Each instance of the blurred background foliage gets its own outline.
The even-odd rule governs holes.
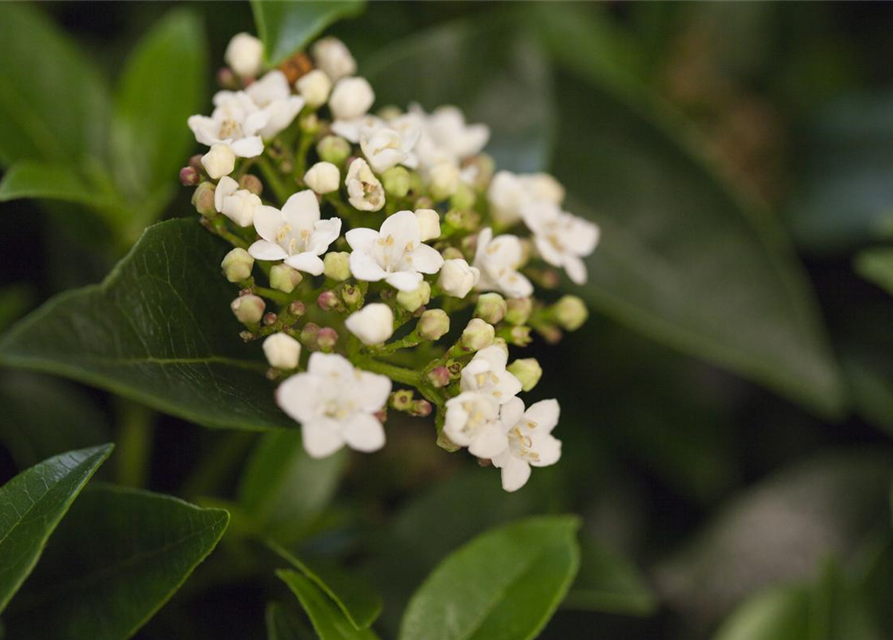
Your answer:
[[[870,640],[892,637],[893,541],[890,506],[893,417],[893,253],[884,247],[893,237],[893,6],[881,3],[387,3],[329,28],[349,45],[384,103],[455,103],[494,129],[490,150],[504,169],[553,171],[573,195],[568,210],[598,220],[605,240],[590,262],[591,281],[583,295],[594,309],[589,324],[554,348],[532,347],[547,373],[534,395],[561,398],[564,458],[516,494],[504,495],[492,470],[433,448],[431,434],[420,421],[389,424],[389,447],[375,456],[340,456],[321,464],[304,458],[293,432],[262,436],[205,430],[168,416],[152,415],[151,460],[142,474],[112,463],[98,475],[230,509],[234,519],[220,547],[138,638],[264,638],[263,620],[306,638],[306,623],[291,613],[295,603],[269,570],[282,562],[243,534],[259,527],[302,556],[365,576],[384,598],[381,635],[392,638],[406,600],[437,561],[481,531],[523,515],[574,512],[582,515],[583,566],[572,592],[541,637],[562,639],[663,638]],[[248,3],[76,3],[41,3],[25,22],[0,24],[3,47],[19,46],[0,71],[0,120],[16,123],[18,102],[49,115],[63,143],[44,148],[2,126],[0,208],[0,331],[57,292],[100,280],[145,227],[156,219],[195,215],[175,176],[194,146],[184,117],[208,109],[217,61],[234,32],[255,30]],[[54,453],[119,438],[129,405],[104,392],[45,376],[2,369],[0,375],[0,481]],[[148,100],[159,117],[133,127],[125,124]],[[142,69],[137,52],[155,47],[164,55]],[[53,64],[29,64],[34,46],[49,52]],[[282,602],[264,612],[271,592]]]

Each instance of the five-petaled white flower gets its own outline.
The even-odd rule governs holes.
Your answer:
[[[563,211],[558,205],[542,200],[537,202],[529,202],[521,206],[521,214],[525,223],[534,234],[534,243],[541,257],[551,265],[564,268],[572,281],[579,285],[585,284],[587,277],[587,270],[582,258],[591,254],[597,245],[600,233],[598,225]]]
[[[433,274],[438,272],[444,261],[440,253],[431,247],[421,242],[421,232],[419,220],[412,211],[400,211],[386,218],[379,231],[367,228],[355,228],[347,232],[345,238],[353,250],[350,256],[351,273],[359,280],[373,282],[384,280],[392,286],[402,291],[414,291],[423,279],[422,274]]]
[[[365,118],[360,128],[360,145],[363,153],[374,171],[380,174],[389,169],[399,164],[413,165],[416,160],[412,153],[421,133],[421,126],[414,120],[402,116],[389,123],[377,118]]]
[[[505,349],[494,345],[480,350],[463,370],[461,374],[460,387],[463,392],[474,392],[490,397],[500,405],[507,403],[522,390],[522,383],[512,374],[506,370],[508,356]]]
[[[491,458],[494,466],[501,469],[502,486],[508,492],[516,491],[526,484],[531,472],[531,466],[542,467],[554,464],[559,460],[561,453],[561,442],[550,434],[559,421],[560,409],[558,402],[553,399],[541,401],[534,404],[525,411],[524,402],[519,398],[513,398],[510,402],[502,406],[500,419],[505,427],[509,446],[499,454]]]
[[[269,114],[261,111],[246,92],[219,91],[213,98],[215,108],[211,116],[195,115],[189,117],[188,124],[199,143],[209,146],[220,144],[228,146],[237,157],[254,157],[263,152],[264,144],[259,132],[268,124]]]
[[[215,206],[216,210],[229,218],[240,227],[250,227],[253,223],[255,210],[262,205],[261,199],[255,194],[245,189],[240,189],[238,182],[229,176],[225,176],[220,178],[214,193]]]
[[[366,452],[376,451],[385,445],[385,434],[382,423],[373,415],[384,407],[392,387],[391,380],[385,376],[356,369],[341,355],[317,352],[310,355],[307,371],[290,377],[278,387],[276,394],[277,402],[284,412],[301,424],[304,448],[311,457],[318,458],[329,456],[346,445],[355,450]]]
[[[315,275],[321,274],[324,269],[324,262],[320,257],[340,234],[341,218],[321,220],[318,199],[310,189],[291,195],[281,210],[270,206],[262,205],[256,208],[254,214],[254,225],[262,240],[258,240],[249,247],[249,253],[257,260],[284,260],[287,265],[295,269]]]
[[[344,182],[347,189],[349,203],[355,208],[362,211],[379,211],[385,204],[385,196],[384,189],[381,183],[371,170],[367,162],[362,158],[355,158],[350,165]]]
[[[465,392],[447,401],[444,432],[455,445],[468,447],[470,453],[482,459],[490,459],[500,454],[508,448],[508,441],[504,427],[499,419],[499,404],[490,396],[473,392]]]
[[[288,81],[284,73],[279,70],[274,70],[267,73],[260,79],[253,83],[245,90],[247,94],[267,118],[266,124],[258,131],[263,139],[271,139],[290,125],[306,103],[303,97],[292,94]]]
[[[496,221],[504,225],[510,225],[521,220],[521,208],[525,203],[543,201],[561,205],[565,196],[564,187],[553,177],[547,173],[525,174],[517,174],[507,171],[499,171],[493,178],[487,193],[491,213]]]
[[[519,238],[513,235],[501,235],[494,238],[492,229],[486,228],[479,233],[474,264],[480,271],[480,279],[476,287],[484,291],[499,291],[511,298],[524,298],[533,294],[533,286],[529,280],[517,271],[523,260],[523,250]]]
[[[460,109],[450,105],[438,107],[429,115],[418,105],[411,105],[410,113],[421,117],[423,121],[423,130],[415,150],[421,164],[429,168],[444,162],[458,164],[462,160],[479,153],[489,140],[490,130],[485,124],[466,124],[464,115]]]

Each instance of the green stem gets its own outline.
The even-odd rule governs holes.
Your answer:
[[[147,407],[126,399],[120,399],[117,404],[117,411],[119,423],[119,431],[116,443],[117,475],[119,484],[135,487],[146,487],[148,478],[149,462],[152,446],[152,425],[155,413]]]
[[[379,373],[388,377],[397,382],[419,388],[422,384],[421,373],[417,371],[366,357],[357,356],[355,363],[361,368],[375,373]]]
[[[283,180],[281,176],[267,156],[258,156],[257,163],[266,181],[275,194],[280,206],[291,196],[293,192]]]
[[[260,286],[254,285],[253,290],[258,295],[267,298],[280,305],[285,306],[289,304],[292,300],[292,297],[280,291]]]

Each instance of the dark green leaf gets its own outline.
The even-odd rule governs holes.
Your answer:
[[[862,251],[856,257],[854,265],[857,272],[864,278],[874,283],[889,293],[893,296],[893,248],[877,248]]]
[[[321,640],[375,640],[378,636],[369,629],[356,629],[346,617],[324,593],[311,581],[298,573],[288,570],[277,571],[278,576],[284,581],[293,592],[310,618],[316,632]]]
[[[267,634],[267,640],[312,640],[316,637],[305,625],[298,615],[288,608],[278,603],[269,603],[265,615]]]
[[[111,486],[101,486],[84,492],[54,537],[40,565],[16,601],[7,621],[9,638],[52,638],[56,640],[123,640],[130,637],[161,608],[216,545],[226,529],[229,514],[219,509],[202,509],[169,496]]]
[[[7,166],[18,160],[29,159],[69,163],[88,157],[101,158],[104,152],[105,125],[109,108],[108,91],[97,72],[81,53],[45,16],[42,9],[25,3],[1,3],[0,8],[0,79],[0,164]]]
[[[5,330],[10,324],[21,316],[33,303],[33,293],[27,285],[14,285],[0,289],[0,331]]]
[[[358,15],[363,9],[365,4],[364,0],[337,0],[294,2],[283,2],[267,0],[250,0],[259,36],[265,45],[266,57],[271,65],[277,65],[293,54],[302,50],[327,27],[341,18]]]
[[[551,156],[553,143],[553,102],[551,73],[535,39],[512,23],[507,16],[501,14],[490,20],[451,23],[428,30],[387,47],[363,63],[362,70],[375,88],[377,105],[396,104],[402,108],[415,101],[429,110],[445,104],[455,104],[464,110],[469,121],[486,123],[491,129],[491,139],[486,149],[494,158],[498,168],[516,171],[537,171],[547,168]]]
[[[25,471],[0,488],[0,579],[0,610],[1,612],[34,568],[50,536],[86,483],[111,453],[114,445],[108,444],[103,446],[69,452],[49,459]]]
[[[11,330],[0,343],[0,360],[3,364],[62,375],[118,393],[160,410],[206,426],[249,429],[263,429],[294,426],[276,406],[273,397],[274,386],[263,377],[267,367],[260,359],[259,344],[244,345],[238,336],[241,328],[228,309],[235,292],[221,275],[219,265],[228,248],[192,219],[178,219],[152,226],[102,284],[58,295]]]
[[[540,517],[526,520],[485,533],[456,551],[437,567],[413,597],[404,615],[399,636],[400,640],[525,640],[533,638],[542,630],[567,592],[577,572],[580,553],[574,536],[579,524],[575,517]]]
[[[724,623],[714,637],[714,640],[763,640],[810,639],[809,629],[810,589],[803,587],[776,587],[759,593],[748,600]]]

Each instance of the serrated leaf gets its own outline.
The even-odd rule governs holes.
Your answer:
[[[25,471],[0,488],[0,610],[1,612],[34,568],[50,536],[86,483],[111,453],[114,445],[108,445],[68,452],[41,462]]]
[[[286,1],[250,0],[259,36],[264,43],[267,61],[272,65],[277,65],[287,58],[303,49],[328,26],[340,19],[361,14],[366,3],[362,0],[336,0],[296,2]]]
[[[220,274],[220,263],[228,248],[191,218],[160,223],[148,229],[136,245],[101,284],[58,295],[17,325],[0,340],[0,362],[6,365],[63,375],[123,395],[156,409],[206,426],[245,429],[264,429],[295,426],[273,403],[273,385],[265,379],[260,346],[243,344],[239,336],[241,328],[228,308],[236,293]]]
[[[528,640],[537,636],[544,627],[571,585],[579,566],[579,550],[574,536],[580,522],[574,517],[539,517],[518,522],[483,534],[456,551],[437,567],[413,597],[404,615],[399,640]]]
[[[84,492],[48,547],[43,560],[15,602],[7,620],[9,638],[52,638],[56,640],[123,640],[135,634],[177,590],[197,566],[214,548],[226,529],[229,514],[219,509],[203,509],[169,496],[111,486],[99,486]]]
[[[307,578],[294,571],[288,570],[277,571],[277,576],[284,581],[296,596],[307,613],[320,640],[377,640],[376,634],[370,629],[356,629],[346,617],[326,595],[312,582]]]

